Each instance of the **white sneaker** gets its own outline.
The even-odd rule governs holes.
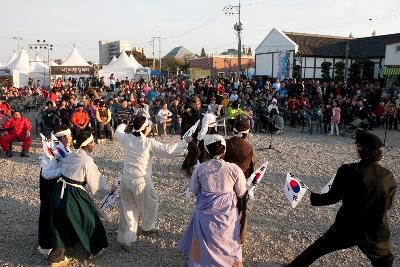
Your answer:
[[[38,245],[38,250],[43,256],[48,257],[50,253],[52,250],[53,249],[43,249],[39,246]]]

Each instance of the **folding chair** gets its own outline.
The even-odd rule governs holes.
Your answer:
[[[226,121],[227,120],[226,117],[222,117],[221,119],[217,120],[217,122],[215,128],[215,129],[218,134],[218,127],[223,127],[224,129],[225,138],[227,136]]]

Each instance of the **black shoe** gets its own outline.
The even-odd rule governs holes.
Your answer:
[[[20,154],[20,157],[29,157],[29,155],[28,150],[22,150]]]
[[[6,157],[10,157],[8,158],[13,157],[13,153],[10,151],[6,151]]]

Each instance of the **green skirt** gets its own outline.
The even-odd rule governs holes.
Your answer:
[[[52,198],[51,216],[52,222],[52,249],[63,248],[69,248],[74,247],[77,243],[79,241],[86,252],[92,255],[95,255],[108,246],[106,232],[92,201],[87,192],[83,190],[67,184],[66,186],[62,200],[60,196],[62,188],[62,183],[58,182],[54,190]]]

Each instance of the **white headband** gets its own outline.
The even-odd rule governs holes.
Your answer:
[[[71,131],[69,128],[63,131],[58,132],[53,135],[56,137],[62,137],[67,135],[71,135]]]
[[[213,143],[220,141],[223,146],[224,146],[226,152],[226,142],[224,138],[220,135],[216,134],[208,134],[203,137],[204,142],[204,147],[207,153],[210,154],[210,153],[208,150],[207,146]],[[217,155],[213,158],[219,159],[221,155]]]
[[[89,138],[84,141],[80,146],[80,148],[85,147],[86,146],[94,140],[92,133]]]
[[[141,132],[149,125],[149,121],[147,118],[146,120],[143,124],[138,130],[134,129],[133,128],[132,132]]]
[[[234,134],[234,136],[236,136],[240,138],[244,135],[242,134],[251,135],[250,133],[250,129],[248,129],[244,131],[239,131],[235,128],[233,128]]]

